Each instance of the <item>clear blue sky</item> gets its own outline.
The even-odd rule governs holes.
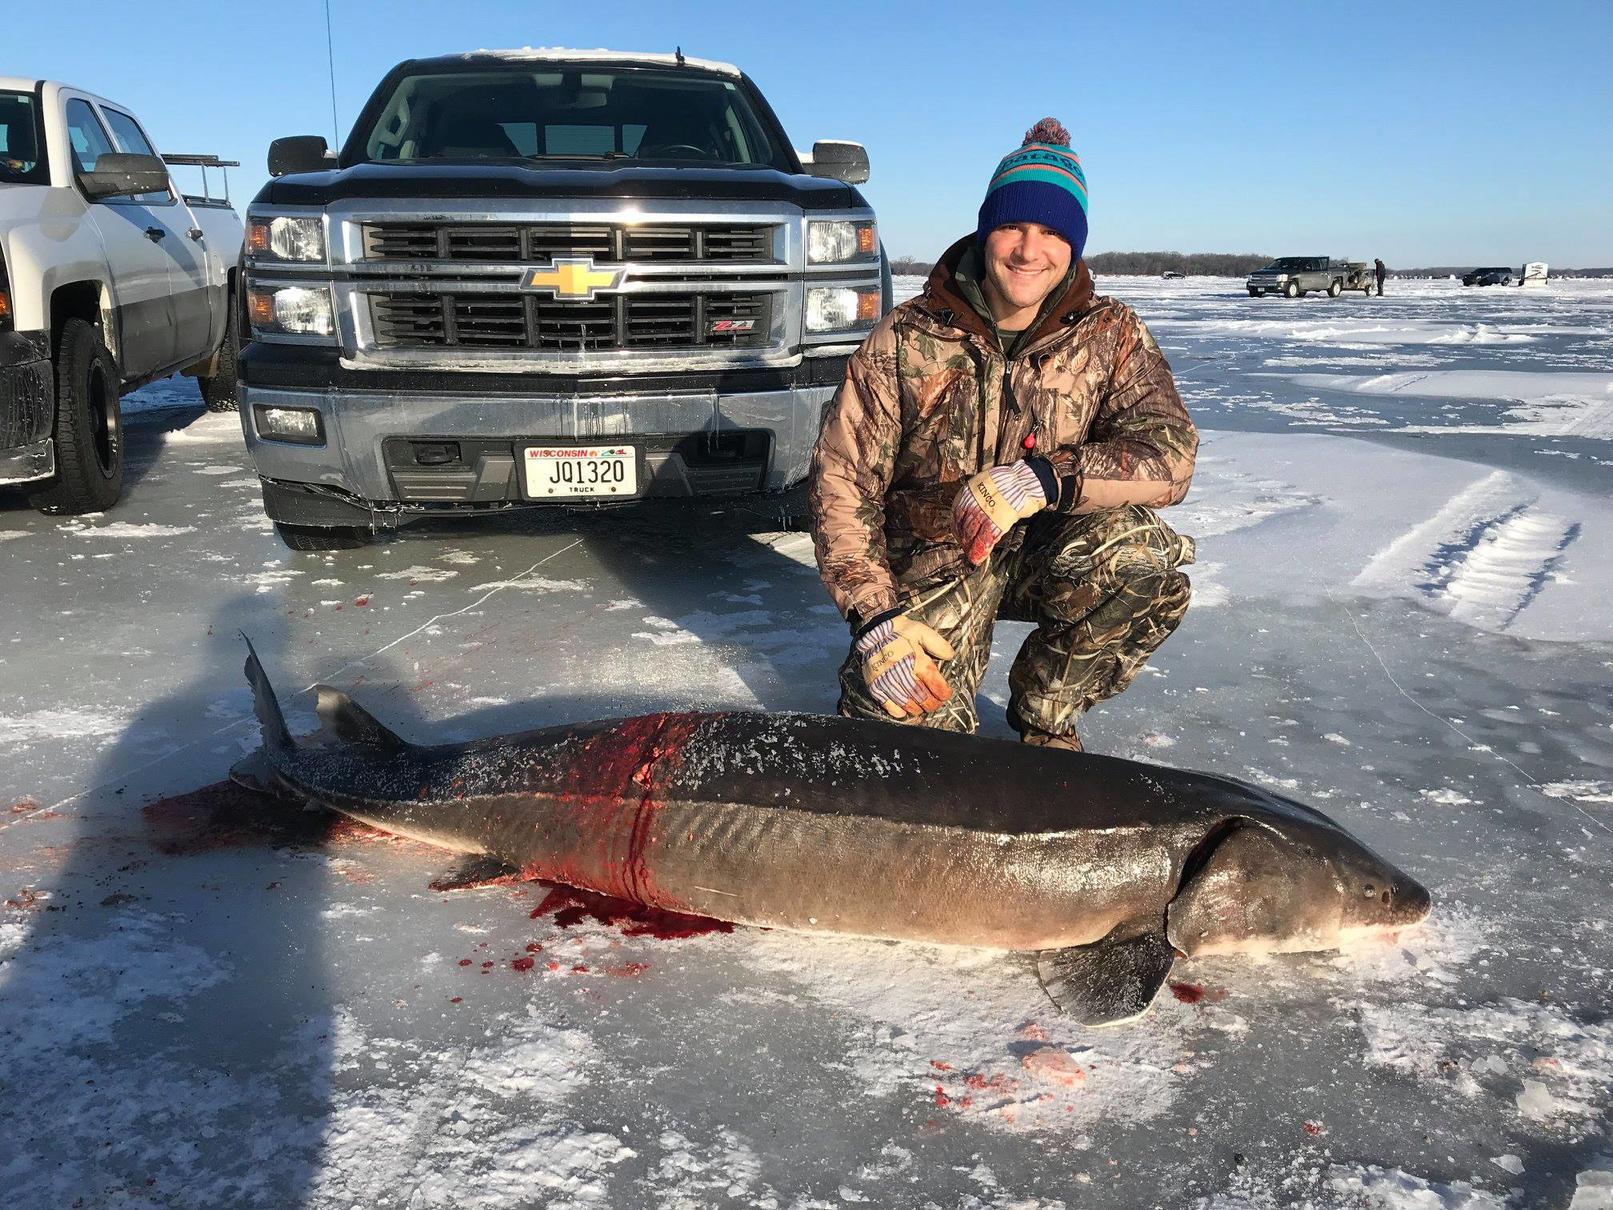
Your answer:
[[[1613,1],[1321,3],[981,4],[857,2],[646,4],[617,0],[556,4],[493,0],[330,0],[341,134],[384,71],[403,58],[487,47],[568,46],[684,52],[738,63],[760,84],[799,148],[825,136],[865,142],[874,171],[867,189],[892,254],[929,258],[972,225],[991,168],[1037,118],[1052,114],[1069,126],[1092,187],[1090,250],[1162,250],[1382,256],[1390,265],[1549,262],[1562,266],[1613,265]],[[164,151],[214,151],[244,163],[231,191],[242,202],[263,182],[266,144],[280,134],[332,132],[324,0],[161,0],[27,4],[12,0],[0,49],[0,73],[64,79],[132,106]]]

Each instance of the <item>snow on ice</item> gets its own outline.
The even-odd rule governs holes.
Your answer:
[[[1024,957],[748,930],[668,940],[542,911],[543,887],[431,892],[450,855],[247,800],[219,783],[256,741],[237,630],[258,643],[298,731],[315,727],[307,686],[332,682],[422,743],[658,709],[832,710],[847,634],[817,581],[809,535],[764,530],[741,513],[675,518],[566,513],[416,531],[372,548],[314,556],[286,552],[264,521],[235,417],[206,415],[188,383],[159,383],[127,401],[131,486],[115,513],[59,523],[0,498],[7,598],[0,653],[0,1177],[15,1204],[152,1206],[1107,1206],[1480,1208],[1613,1205],[1610,1149],[1613,767],[1612,289],[1573,281],[1530,292],[1393,282],[1385,299],[1249,300],[1236,281],[1109,279],[1155,330],[1205,436],[1193,492],[1167,519],[1199,540],[1194,609],[1130,690],[1086,720],[1092,750],[1252,778],[1325,808],[1432,887],[1436,913],[1420,932],[1340,953],[1182,962],[1151,1017],[1112,1032],[1078,1030],[1046,1002]],[[982,698],[983,730],[1005,737],[1006,666],[1027,628],[1004,622]]]

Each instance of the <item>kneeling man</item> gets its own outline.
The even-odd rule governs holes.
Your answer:
[[[1087,184],[1064,128],[1047,118],[996,168],[972,233],[947,250],[921,294],[887,314],[848,364],[846,380],[825,415],[812,466],[811,505],[818,566],[833,599],[853,627],[852,647],[840,674],[840,713],[971,733],[978,724],[975,702],[998,617],[1035,623],[1010,670],[1009,722],[1025,742],[1079,750],[1078,721],[1092,705],[1121,692],[1180,621],[1188,607],[1193,543],[1167,526],[1153,510],[1182,501],[1191,480],[1198,439],[1156,342],[1129,306],[1096,294],[1081,255],[1087,235]]]

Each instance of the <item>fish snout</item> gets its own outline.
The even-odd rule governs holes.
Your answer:
[[[1427,917],[1431,909],[1431,895],[1423,885],[1412,879],[1407,878],[1397,881],[1391,889],[1389,908],[1395,926],[1410,926],[1421,922]]]

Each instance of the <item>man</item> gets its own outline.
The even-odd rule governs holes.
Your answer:
[[[1192,561],[1193,545],[1162,522],[1152,509],[1180,502],[1189,487],[1198,439],[1161,352],[1140,320],[1122,303],[1096,295],[1081,256],[1087,234],[1087,181],[1064,128],[1047,118],[996,168],[972,234],[946,251],[922,294],[888,314],[849,362],[845,382],[827,411],[814,456],[811,497],[817,559],[829,593],[853,628],[853,646],[840,673],[840,713],[971,733],[978,724],[975,702],[997,617],[1035,622],[1010,671],[1009,722],[1024,741],[1080,751],[1078,723],[1089,707],[1123,690],[1186,613],[1191,586],[1179,567]]]
[[[1375,265],[1376,291],[1379,296],[1382,296],[1386,272],[1386,268],[1384,262],[1380,259],[1375,258],[1374,265]]]

